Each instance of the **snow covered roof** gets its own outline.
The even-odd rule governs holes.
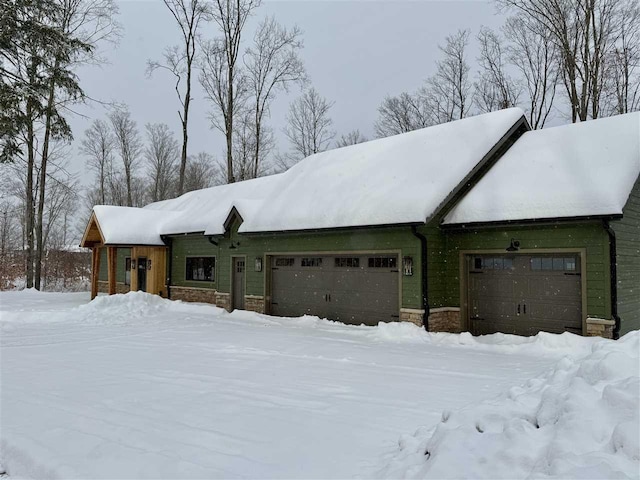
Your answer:
[[[485,156],[523,116],[522,109],[512,108],[333,150],[313,155],[300,162],[284,174],[274,195],[241,225],[239,232],[257,232],[313,229],[425,222]]]
[[[190,192],[174,199],[153,203],[143,208],[96,206],[94,210],[105,244],[134,244],[163,245],[160,235],[200,232],[210,235],[223,235],[225,221],[234,207],[243,219],[239,232],[264,232],[412,223],[424,223],[479,164],[496,144],[524,117],[521,109],[512,108],[312,155],[282,174]]]
[[[524,134],[444,218],[443,224],[458,224],[592,216],[603,216],[621,214],[633,187],[640,174],[640,112],[529,132]]]
[[[178,212],[167,212],[131,207],[97,205],[92,209],[98,222],[102,239],[105,244],[120,245],[126,244],[137,245],[165,245],[160,237],[163,225],[168,221],[178,216]]]

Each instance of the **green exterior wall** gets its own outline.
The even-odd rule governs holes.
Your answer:
[[[621,319],[620,336],[632,330],[640,328],[640,177],[636,182],[631,194],[623,211],[623,219],[610,222],[616,236],[617,270],[617,277],[618,315]]]
[[[460,251],[469,250],[492,250],[505,251],[512,238],[519,240],[521,250],[537,249],[586,248],[587,316],[609,319],[611,315],[609,252],[608,237],[600,221],[587,224],[561,224],[550,226],[509,227],[478,229],[467,231],[446,231],[446,259],[442,273],[446,287],[439,296],[434,296],[431,306],[460,306]]]
[[[327,232],[313,232],[292,234],[248,235],[237,234],[239,223],[234,222],[226,238],[218,238],[218,246],[213,245],[202,235],[177,236],[172,238],[172,285],[216,289],[222,292],[230,292],[232,256],[246,256],[246,295],[265,295],[266,266],[265,255],[276,253],[331,252],[400,250],[400,257],[409,256],[413,258],[414,276],[402,276],[402,308],[421,308],[421,247],[419,239],[412,234],[411,227],[374,228]],[[461,250],[504,250],[512,237],[521,241],[521,249],[586,248],[587,300],[587,314],[592,317],[610,318],[609,264],[608,237],[601,223],[480,229],[467,231],[455,231],[441,230],[435,221],[417,230],[427,237],[429,301],[431,308],[460,306],[460,284],[459,255]],[[186,282],[185,277],[185,262],[188,255],[212,255],[216,257],[216,282]],[[263,259],[263,272],[255,272],[254,264],[256,256]],[[236,248],[230,249],[232,243]]]
[[[117,248],[117,259],[116,282],[123,283],[125,282],[125,258],[131,256],[131,248]],[[108,248],[101,248],[100,257],[100,264],[99,275],[98,277],[100,281],[108,281],[107,249]]]
[[[219,269],[218,260],[219,255],[218,248],[209,242],[204,235],[198,234],[196,235],[187,235],[172,237],[171,250],[172,254],[171,263],[171,285],[176,286],[216,289]],[[186,281],[186,258],[189,256],[216,256],[214,282],[194,281]]]
[[[400,251],[400,257],[413,256],[414,276],[402,276],[402,308],[421,308],[420,275],[420,242],[411,232],[411,227],[357,229],[331,232],[316,232],[289,234],[247,235],[238,234],[239,222],[234,222],[231,226],[229,234],[224,238],[215,239],[220,243],[217,247],[213,245],[203,236],[172,236],[172,285],[206,288],[216,288],[222,292],[230,293],[231,271],[231,256],[246,256],[246,295],[265,295],[265,281],[267,273],[265,255],[276,253],[299,252],[386,251],[393,250]],[[216,282],[208,284],[201,282],[185,282],[184,277],[185,259],[186,255],[216,255]],[[256,272],[254,267],[255,257],[263,258],[263,272]],[[232,242],[236,248],[230,249]]]

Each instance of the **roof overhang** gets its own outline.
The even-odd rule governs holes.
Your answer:
[[[82,239],[80,243],[80,247],[88,248],[92,248],[97,246],[101,246],[105,244],[104,236],[101,229],[94,212],[92,212],[91,216],[88,222],[83,235]]]

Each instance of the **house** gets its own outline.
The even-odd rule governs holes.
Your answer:
[[[192,192],[141,208],[95,206],[81,244],[93,249],[92,295],[141,290],[175,299],[213,303],[228,310],[243,309],[283,316],[312,314],[348,323],[374,324],[393,320],[411,321],[431,331],[486,333],[501,332],[528,335],[543,331],[615,337],[640,326],[640,112],[531,132],[522,110],[513,108],[312,155],[282,174]]]

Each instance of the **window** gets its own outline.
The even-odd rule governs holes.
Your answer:
[[[275,266],[278,267],[287,267],[294,266],[295,262],[295,258],[291,257],[286,257],[288,258],[276,258],[275,262]]]
[[[335,259],[335,267],[360,268],[359,267],[359,260],[361,260],[357,257],[338,257],[336,258]]]
[[[513,270],[513,257],[474,257],[474,269],[478,270],[482,269],[487,270]]]
[[[368,264],[369,268],[397,268],[397,257],[370,257],[368,260]]]
[[[211,282],[215,281],[215,257],[186,257],[186,280],[193,281],[204,281]]]
[[[322,265],[322,258],[320,257],[305,257],[301,259],[301,266],[304,267],[321,267]]]
[[[131,285],[131,258],[126,256],[125,261],[125,285]]]
[[[565,270],[570,271],[575,271],[576,269],[576,259],[574,258],[564,258],[564,260]]]
[[[532,271],[562,271],[575,272],[577,268],[575,257],[554,257],[550,256],[548,257],[531,257],[530,263]]]

